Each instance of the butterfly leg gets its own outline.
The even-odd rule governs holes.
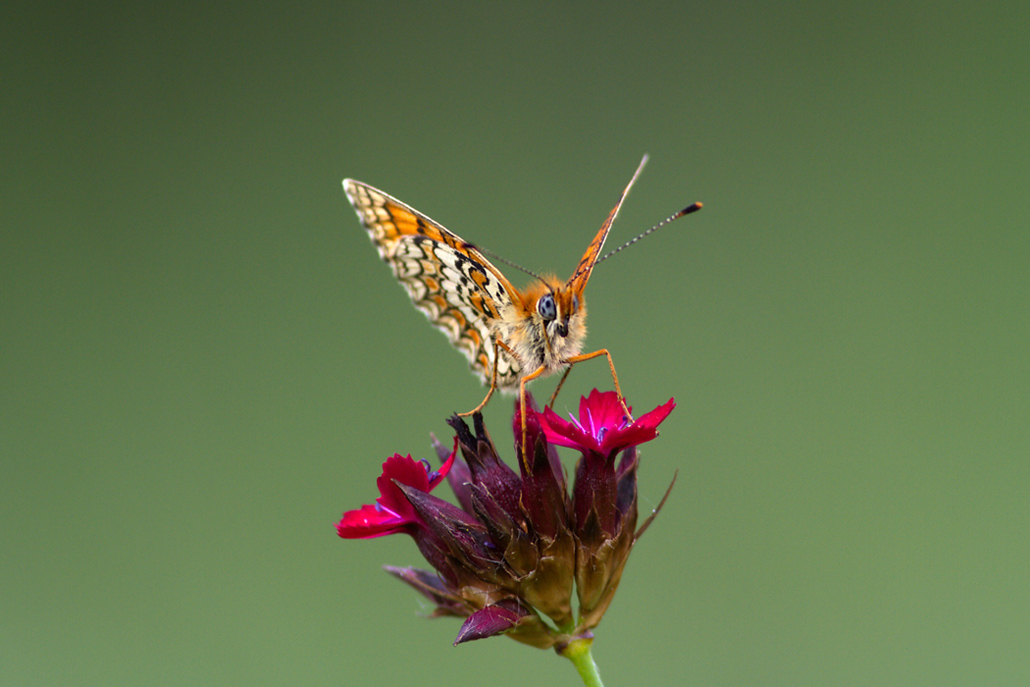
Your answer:
[[[542,366],[530,374],[520,378],[519,398],[521,413],[521,431],[522,435],[521,439],[522,453],[523,460],[528,464],[529,460],[527,452],[527,431],[526,408],[526,384],[542,375],[548,369],[544,366]]]
[[[610,370],[619,402],[623,409],[628,420],[632,422],[633,418],[625,402],[611,356],[607,349],[601,349],[591,353],[574,356],[565,361],[570,367],[577,363],[586,361],[603,355],[607,357]],[[558,393],[556,389],[555,395]],[[565,381],[563,376],[562,381]]]
[[[565,381],[572,369],[571,366],[567,366],[563,374],[549,400],[547,407],[553,409],[557,397]]]
[[[481,411],[489,401],[496,388],[497,371],[498,367],[499,346],[502,346],[510,352],[510,349],[499,340],[494,340],[494,361],[492,367],[491,380],[490,387],[484,399],[471,411],[464,413],[458,413],[458,417],[467,417]]]

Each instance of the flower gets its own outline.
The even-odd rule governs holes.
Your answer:
[[[641,529],[635,531],[637,515],[636,470],[638,463],[636,445],[656,438],[657,427],[675,406],[672,400],[631,423],[625,418],[617,394],[594,391],[580,402],[580,414],[567,423],[549,409],[540,413],[528,398],[523,442],[522,410],[517,403],[513,425],[518,471],[501,461],[478,413],[474,415],[472,429],[457,415],[447,421],[457,434],[450,452],[433,439],[442,467],[432,472],[428,463],[397,454],[386,460],[377,483],[381,495],[375,503],[345,513],[336,528],[343,538],[369,538],[399,533],[409,534],[435,571],[390,567],[385,569],[420,592],[436,606],[432,615],[465,617],[454,644],[501,634],[540,648],[553,648],[560,653],[589,642],[617,587],[630,550],[664,503],[669,491]],[[555,444],[577,448],[584,454],[575,467],[576,480],[570,496]],[[445,478],[452,485],[460,508],[429,493]],[[575,588],[579,607],[574,614],[571,596]]]
[[[637,509],[636,469],[638,464],[636,446],[657,438],[657,426],[668,417],[675,405],[673,399],[631,422],[615,392],[600,392],[595,389],[580,401],[579,414],[566,422],[548,407],[541,416],[545,436],[550,442],[580,450],[582,457],[576,467],[572,502],[572,522],[578,545],[575,574],[581,621],[597,624],[612,600],[632,546],[650,523],[654,515],[636,533]],[[614,460],[620,451],[622,456],[617,467]]]
[[[573,415],[571,423],[561,419],[552,409],[546,408],[544,412],[544,430],[549,442],[608,457],[621,450],[647,442],[657,437],[657,427],[671,412],[676,405],[673,399],[632,422],[626,416],[615,392],[600,392],[594,388],[589,397],[581,398],[578,418]]]
[[[403,457],[397,453],[383,463],[383,472],[376,482],[381,494],[374,505],[364,504],[360,509],[347,512],[337,526],[339,536],[343,538],[372,538],[407,531],[418,524],[417,514],[399,485],[404,485],[427,493],[443,480],[452,467],[454,456],[453,451],[439,471],[431,472],[427,462],[413,460],[410,455]]]

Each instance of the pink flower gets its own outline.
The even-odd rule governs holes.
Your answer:
[[[381,495],[374,505],[366,504],[359,509],[345,512],[337,527],[339,537],[351,539],[373,538],[401,532],[413,533],[412,528],[419,526],[420,520],[415,509],[398,485],[403,485],[427,493],[433,490],[446,476],[454,462],[455,450],[437,472],[431,472],[426,461],[416,461],[409,456],[394,455],[384,462],[382,475],[376,481]]]
[[[544,431],[549,442],[602,456],[610,460],[618,451],[650,441],[658,436],[657,427],[671,412],[676,405],[673,399],[649,412],[632,422],[626,416],[615,392],[600,392],[594,389],[588,397],[581,397],[578,419],[572,415],[572,422],[565,421],[548,407],[543,413]]]
[[[576,583],[582,621],[598,623],[613,596],[632,546],[651,520],[637,531],[637,494],[636,475],[638,464],[637,445],[653,440],[658,435],[657,428],[675,406],[674,399],[630,422],[615,392],[600,392],[595,389],[580,401],[579,415],[568,423],[547,407],[541,415],[545,437],[552,443],[578,449],[583,455],[576,465],[572,499],[571,524],[578,543],[576,563]],[[621,452],[622,456],[617,467],[614,458]]]
[[[513,422],[517,471],[502,462],[478,412],[473,417],[473,429],[455,415],[448,422],[456,434],[453,450],[434,444],[443,465],[432,473],[427,463],[397,454],[386,460],[377,483],[380,494],[375,503],[345,513],[336,528],[343,538],[371,538],[400,532],[410,535],[434,571],[387,567],[387,571],[419,591],[437,607],[432,615],[465,617],[455,644],[501,634],[533,646],[563,651],[570,643],[590,638],[616,592],[629,552],[654,515],[637,530],[636,445],[656,438],[658,426],[675,406],[672,401],[629,423],[615,393],[593,392],[580,403],[580,416],[567,423],[548,409],[540,413],[528,397],[524,432],[521,411],[517,406]],[[575,447],[584,452],[576,467],[572,495],[554,444]],[[459,506],[428,493],[445,478],[452,484]],[[616,470],[615,456],[622,453]]]

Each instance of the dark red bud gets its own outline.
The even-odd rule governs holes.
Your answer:
[[[454,645],[466,642],[493,636],[513,629],[521,618],[529,616],[530,612],[524,608],[516,600],[506,600],[493,605],[487,606],[471,614],[463,624],[455,640]]]

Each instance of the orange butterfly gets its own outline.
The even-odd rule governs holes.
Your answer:
[[[516,289],[479,249],[413,208],[366,184],[349,179],[343,181],[344,190],[381,255],[416,305],[469,360],[471,368],[491,387],[483,400],[469,415],[483,408],[496,388],[511,392],[518,386],[521,402],[525,402],[525,385],[533,379],[564,369],[566,375],[573,364],[606,355],[620,402],[629,417],[611,356],[605,348],[581,355],[586,330],[584,290],[619,209],[646,162],[646,155],[569,279],[564,282],[552,276],[540,278],[524,290]],[[698,202],[675,214],[651,230],[702,207]],[[549,402],[553,403],[566,376],[562,377]]]

